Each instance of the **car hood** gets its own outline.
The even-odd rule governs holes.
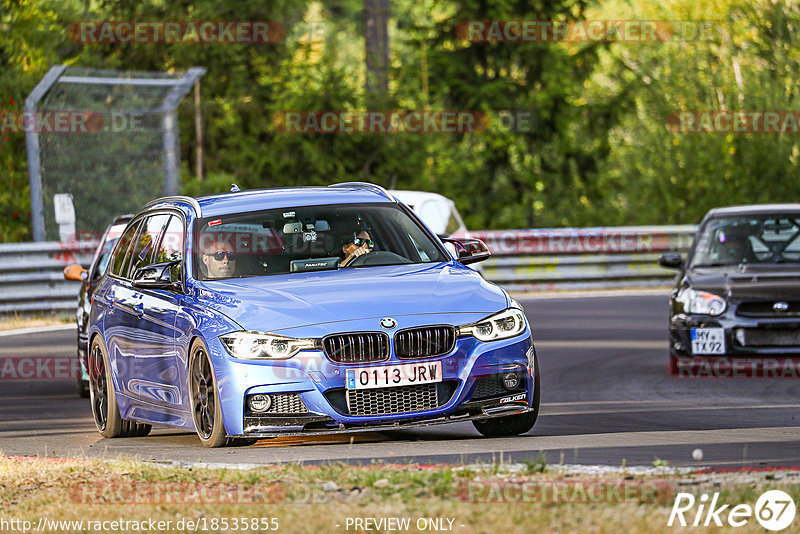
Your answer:
[[[226,315],[247,330],[276,332],[285,329],[323,323],[350,321],[356,319],[391,317],[420,314],[442,314],[465,313],[485,316],[506,308],[508,304],[505,292],[495,285],[486,281],[476,272],[459,264],[449,263],[415,265],[382,266],[225,280],[197,282],[194,291],[196,300]]]
[[[692,288],[710,292],[733,300],[750,299],[782,299],[800,293],[800,266],[795,265],[789,266],[763,265],[765,266],[747,266],[741,269],[737,266],[710,268],[698,268],[687,273],[686,280]]]

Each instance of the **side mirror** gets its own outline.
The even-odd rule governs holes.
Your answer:
[[[81,281],[85,281],[88,275],[88,271],[80,265],[76,264],[72,264],[64,268],[63,275],[66,280]]]
[[[491,253],[485,243],[481,239],[451,238],[443,239],[444,243],[449,243],[453,245],[457,254],[457,260],[462,264],[466,265],[482,261],[490,257]]]
[[[180,260],[149,265],[138,268],[134,273],[131,283],[133,287],[144,289],[156,289],[176,291],[181,291],[181,285],[179,280],[173,280],[171,274],[172,267],[180,263]]]
[[[671,269],[681,269],[683,266],[683,260],[680,254],[676,253],[664,253],[659,257],[658,264],[663,267]]]

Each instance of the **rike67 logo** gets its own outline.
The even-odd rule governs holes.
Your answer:
[[[720,493],[716,491],[710,499],[708,494],[703,494],[698,498],[689,493],[678,493],[669,517],[668,526],[679,525],[684,527],[713,526],[722,527],[725,521],[730,527],[740,527],[745,525],[754,517],[763,528],[772,531],[781,531],[792,525],[796,514],[796,506],[790,495],[780,490],[768,490],[760,496],[753,507],[748,504],[740,504],[733,506],[720,502]]]

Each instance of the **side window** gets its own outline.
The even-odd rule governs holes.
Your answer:
[[[113,238],[108,240],[107,240],[100,255],[96,269],[94,273],[94,279],[98,279],[104,275],[109,264],[111,254],[118,239]]]
[[[126,262],[124,261],[128,258],[127,252],[132,241],[141,223],[137,222],[129,226],[117,243],[110,263],[111,263],[110,273],[117,276],[125,277],[121,274],[122,267]]]
[[[185,234],[182,218],[173,215],[170,219],[155,257],[154,263],[160,263],[172,261],[181,261],[183,257],[184,242]],[[181,280],[181,263],[172,267],[171,271],[172,281]]]
[[[132,252],[131,261],[131,265],[128,271],[128,278],[132,277],[136,269],[154,263],[155,249],[157,245],[162,231],[170,216],[167,214],[158,214],[146,218],[140,231]]]

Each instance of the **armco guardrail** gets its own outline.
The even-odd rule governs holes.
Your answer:
[[[49,242],[4,244],[0,244],[0,313],[4,314],[58,311],[63,312],[76,310],[77,297],[80,286],[80,282],[66,281],[63,277],[63,268],[72,263],[78,263],[86,267],[91,261],[97,243],[84,241],[68,243]]]
[[[662,268],[657,264],[659,253],[670,251],[685,252],[690,248],[696,229],[693,225],[674,226],[573,228],[466,232],[466,236],[483,239],[494,256],[482,264],[485,277],[511,291],[537,291],[557,289],[584,289],[662,286],[670,283],[675,277],[675,271]]]
[[[484,276],[511,291],[535,291],[567,288],[571,289],[661,286],[669,283],[675,277],[675,272],[657,266],[658,253],[668,251],[685,252],[690,247],[696,227],[687,226],[624,227],[536,230],[482,231],[468,232],[466,236],[484,239],[494,256],[481,265]],[[62,271],[69,263],[78,263],[87,267],[97,243],[84,241],[64,244],[55,242],[0,244],[0,314],[50,311],[74,312],[80,283],[64,281]]]

